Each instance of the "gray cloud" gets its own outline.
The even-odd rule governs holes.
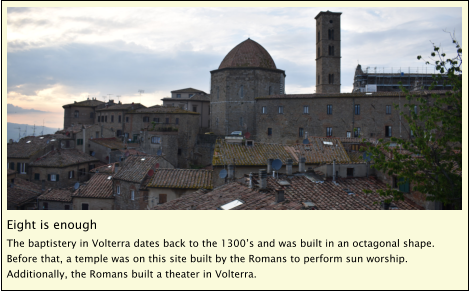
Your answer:
[[[49,113],[48,111],[44,111],[32,109],[27,109],[11,104],[7,104],[7,114],[10,115],[17,114],[32,113],[36,114],[41,113]]]

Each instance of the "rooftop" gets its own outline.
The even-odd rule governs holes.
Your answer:
[[[198,93],[200,94],[195,94],[192,96],[188,98],[176,98],[166,97],[161,99],[161,100],[166,101],[174,101],[172,102],[181,101],[192,101],[196,100],[201,101],[210,101],[210,96],[211,95],[203,93],[203,94]]]
[[[71,202],[72,200],[72,194],[71,190],[67,189],[50,189],[46,191],[43,194],[38,197],[38,200],[49,201],[67,202]]]
[[[298,144],[293,147],[289,147],[289,151],[291,151],[297,161],[299,160],[299,157],[304,156],[307,164],[326,163],[333,163],[334,158],[337,163],[343,164],[347,164],[352,162],[340,140],[334,137],[309,137],[308,139],[310,144]]]
[[[34,136],[29,136],[21,138],[19,142],[7,145],[7,158],[28,158],[33,155],[38,153],[46,148],[49,143],[54,139],[67,139],[67,137],[63,135],[59,134],[48,134],[50,135]]]
[[[198,115],[201,113],[197,113],[190,111],[184,110],[178,107],[160,106],[155,106],[147,108],[135,110],[134,113],[142,113],[140,114],[149,113],[158,113],[177,114],[191,114]]]
[[[74,197],[100,198],[105,199],[112,199],[114,198],[113,194],[112,175],[110,174],[99,173],[95,173],[87,183],[81,185],[72,195]]]
[[[169,188],[200,189],[200,188],[207,189],[213,189],[212,180],[212,172],[214,171],[199,169],[200,170],[192,169],[157,169],[151,179],[147,185],[148,188]]]
[[[96,158],[75,149],[56,149],[39,158],[35,161],[29,164],[32,166],[53,167],[63,167],[83,163],[99,161]]]
[[[111,138],[100,138],[90,139],[89,141],[100,145],[110,149],[113,150],[117,150],[125,148],[123,143],[120,139],[113,137]]]
[[[90,170],[90,173],[109,173],[113,174],[115,170],[116,165],[116,163],[118,167],[119,166],[119,162],[116,162],[114,163],[102,165],[93,169]]]
[[[17,206],[28,202],[36,199],[42,193],[41,186],[32,182],[30,182],[20,178],[15,178],[14,184],[8,184],[7,191],[7,199],[8,205],[13,205]]]
[[[79,124],[74,124],[71,126],[67,128],[56,132],[58,134],[62,134],[66,135],[67,131],[69,133],[78,133],[82,131],[84,127],[86,129],[91,127],[94,125],[88,124],[81,124],[77,123]]]
[[[140,183],[147,175],[149,170],[152,169],[157,170],[156,164],[163,160],[162,156],[154,156],[150,155],[140,156],[141,155],[133,156],[133,155],[126,158],[123,165],[114,177],[114,179],[122,180],[132,182]]]
[[[267,50],[258,43],[249,38],[242,42],[232,49],[225,57],[221,63],[218,69],[230,68],[257,67],[269,69],[277,69],[274,61],[270,55]]]
[[[197,89],[191,88],[184,88],[186,89],[182,89],[171,91],[171,93],[204,93],[206,92]]]
[[[95,111],[114,111],[131,110],[133,106],[135,109],[144,107],[145,109],[145,106],[139,103],[120,104],[119,103],[113,105],[98,109]]]
[[[405,98],[406,94],[402,92],[398,91],[379,91],[381,92],[363,93],[365,92],[343,93],[325,93],[317,94],[319,93],[303,94],[280,94],[264,96],[256,97],[255,100],[268,99],[304,99],[319,98],[342,97],[342,98],[351,97],[396,97],[400,96]],[[437,94],[443,94],[448,91],[442,90],[424,90],[422,91],[410,92],[413,94],[417,94],[421,93],[422,95]]]
[[[77,102],[75,101],[74,103],[63,105],[63,108],[68,107],[74,106],[87,107],[96,107],[100,105],[103,105],[104,103],[105,102],[94,99],[88,99],[90,100],[86,100]]]

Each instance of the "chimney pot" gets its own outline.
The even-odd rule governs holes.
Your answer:
[[[284,191],[283,189],[279,189],[281,190],[277,190],[276,195],[276,203],[279,203],[285,200]]]
[[[304,172],[306,171],[305,164],[306,159],[303,156],[301,159],[300,157],[299,166],[299,172]]]

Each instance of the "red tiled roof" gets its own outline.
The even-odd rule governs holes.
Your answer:
[[[193,188],[198,189],[202,188],[207,189],[213,189],[212,180],[212,172],[214,172],[210,170],[182,169],[157,169],[154,174],[150,181],[147,185],[148,188]]]
[[[277,69],[274,61],[266,49],[256,42],[248,38],[248,39],[242,42],[232,49],[225,57],[221,63],[218,69],[240,67],[258,67],[270,69]]]
[[[124,146],[123,142],[119,139],[115,137],[111,137],[113,138],[100,138],[90,139],[89,141],[103,146],[112,150],[118,150],[124,148]]]
[[[340,140],[334,137],[308,137],[310,144],[298,144],[293,147],[289,147],[289,151],[295,155],[297,162],[302,155],[306,158],[306,164],[327,163],[333,163],[334,158],[337,163],[343,164],[347,164],[352,162]],[[332,142],[332,145],[328,144]]]
[[[105,103],[103,101],[95,100],[85,100],[83,101],[76,102],[69,104],[63,105],[64,109],[66,107],[76,106],[85,107],[96,107]]]
[[[142,156],[130,156],[126,158],[123,165],[114,177],[114,179],[127,181],[140,183],[147,175],[150,169],[156,169],[155,164],[162,162],[163,158],[155,156],[148,155]]]
[[[15,178],[14,184],[8,184],[7,191],[7,201],[9,205],[20,205],[37,198],[42,192],[41,187],[37,184],[30,182],[20,178]]]
[[[90,170],[90,173],[109,173],[113,174],[115,170],[115,167],[116,163],[119,164],[119,162],[116,162],[114,163],[102,165]]]
[[[88,124],[82,124],[78,123],[80,124],[75,124],[67,128],[56,132],[57,133],[62,134],[66,134],[67,132],[72,133],[78,133],[82,131],[84,127],[86,129],[91,127],[94,125]]]
[[[112,176],[114,175],[109,174],[95,173],[89,181],[79,187],[72,195],[72,197],[83,197],[94,198],[113,199]]]
[[[22,138],[19,142],[7,145],[7,158],[28,158],[37,153],[41,151],[48,146],[48,140],[49,142],[53,139],[67,139],[67,137],[63,135],[59,134],[49,134],[51,135],[35,136],[29,136]]]
[[[64,167],[69,165],[73,165],[81,163],[92,162],[98,161],[96,158],[75,149],[58,149],[52,151],[41,157],[37,160],[29,164],[32,166],[58,167]]]
[[[50,189],[46,191],[43,194],[38,197],[38,200],[49,201],[70,202],[72,201],[72,192],[68,189]]]
[[[405,98],[406,94],[402,92],[398,91],[390,91],[388,92],[383,92],[363,93],[359,92],[349,93],[321,93],[299,94],[279,94],[264,96],[257,97],[254,99],[302,99],[321,98],[328,97],[326,98],[335,97],[377,97],[375,96],[384,97],[396,97],[400,96]],[[424,91],[420,93],[424,95],[433,94],[442,94],[446,92],[442,90],[434,90],[430,91]],[[411,94],[416,94],[419,92],[411,92]]]

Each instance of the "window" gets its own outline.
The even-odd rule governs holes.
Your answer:
[[[111,115],[111,122],[114,122],[114,115]]]
[[[128,123],[129,121],[129,117],[126,117],[125,121]]]
[[[166,118],[165,121],[166,124],[169,124],[170,121],[169,118]]]
[[[101,117],[99,115],[97,118],[98,123],[99,122],[101,121]]]
[[[175,120],[175,124],[179,124],[179,118],[176,118]]]
[[[334,74],[329,74],[329,84],[333,84],[334,82]]]
[[[354,175],[354,168],[347,168],[347,177],[353,177]]]
[[[269,86],[269,95],[272,95],[272,86]]]
[[[80,169],[79,170],[79,176],[86,175],[86,169],[84,168]]]
[[[333,109],[332,105],[327,105],[327,115],[332,115],[332,107]]]
[[[26,163],[17,163],[17,172],[21,174],[26,174],[27,172],[27,168]]]
[[[242,98],[244,97],[244,87],[245,86],[241,85],[239,91],[239,97]]]
[[[272,128],[268,128],[268,136],[272,136]]]
[[[284,107],[283,106],[279,106],[278,108],[278,112],[279,114],[283,114],[284,112]]]
[[[392,135],[391,130],[391,126],[385,126],[385,137],[391,137]]]
[[[40,174],[39,173],[35,173],[34,176],[34,180],[40,180]]]
[[[118,122],[121,123],[122,122],[122,118],[121,115],[118,115]]]
[[[116,186],[116,190],[117,194],[120,194],[120,186]]]
[[[192,110],[193,112],[197,112],[197,106],[193,106]]]
[[[105,118],[105,122],[107,122],[107,116],[103,117]]]
[[[320,48],[318,48],[317,56],[319,57],[320,55]]]
[[[413,130],[410,130],[410,137],[413,138],[414,138],[414,135]]]
[[[360,135],[360,127],[359,127],[355,129],[354,133],[354,137],[359,137]]]
[[[77,147],[79,145],[83,145],[83,139],[77,139],[76,143]]]
[[[177,94],[176,97],[177,98],[181,98],[181,94]]]
[[[95,168],[95,165],[93,164],[89,164],[88,170],[91,170]]]
[[[59,175],[55,174],[49,174],[48,177],[48,181],[58,181],[59,179]]]
[[[326,132],[326,136],[330,137],[331,135],[332,137],[332,127],[327,127]]]
[[[92,111],[90,114],[90,118],[94,118],[94,113]]]
[[[402,183],[399,185],[399,189],[401,192],[408,193],[410,192],[410,182],[405,180],[404,178],[399,178],[399,183]]]
[[[354,111],[355,115],[360,115],[360,105],[358,104],[357,103],[354,107]]]
[[[266,114],[267,112],[267,108],[268,107],[264,106],[262,108],[262,114]]]
[[[418,112],[418,106],[414,106],[414,113],[417,114]]]
[[[154,122],[159,123],[160,121],[160,119],[158,118],[153,118],[153,120]]]
[[[162,204],[167,202],[167,194],[159,194],[159,204]]]
[[[133,190],[131,190],[131,200],[134,200],[135,198],[135,191]]]
[[[190,98],[196,94],[189,94],[189,98]]]
[[[82,203],[82,210],[89,210],[89,204],[85,203]]]
[[[334,56],[334,46],[329,46],[328,49],[329,49],[328,53],[330,56]]]
[[[149,117],[147,116],[145,117],[143,117],[143,122],[149,122]]]
[[[309,106],[304,106],[303,114],[304,113],[305,114],[309,114]]]
[[[70,205],[64,205],[64,210],[70,210]]]
[[[74,116],[75,118],[79,118],[79,111],[77,110],[74,111]]]
[[[389,115],[391,114],[391,105],[386,105],[386,114]]]
[[[155,136],[151,137],[151,143],[154,144],[160,144],[161,142],[161,137],[158,137]]]
[[[240,117],[239,120],[239,125],[242,126],[243,126],[243,117]]]
[[[72,170],[73,171],[69,171],[68,175],[69,179],[72,179],[74,176],[74,171]]]
[[[9,169],[14,170],[14,162],[10,162],[9,165]]]
[[[320,39],[320,32],[318,32],[318,40],[317,40],[319,43]]]
[[[303,137],[304,133],[304,129],[303,128],[299,128],[299,137]]]
[[[48,210],[48,202],[43,202],[43,208],[44,210]]]
[[[182,153],[182,149],[178,148],[178,155],[181,155]]]
[[[346,132],[346,137],[349,138],[351,138],[351,132],[349,131]]]

